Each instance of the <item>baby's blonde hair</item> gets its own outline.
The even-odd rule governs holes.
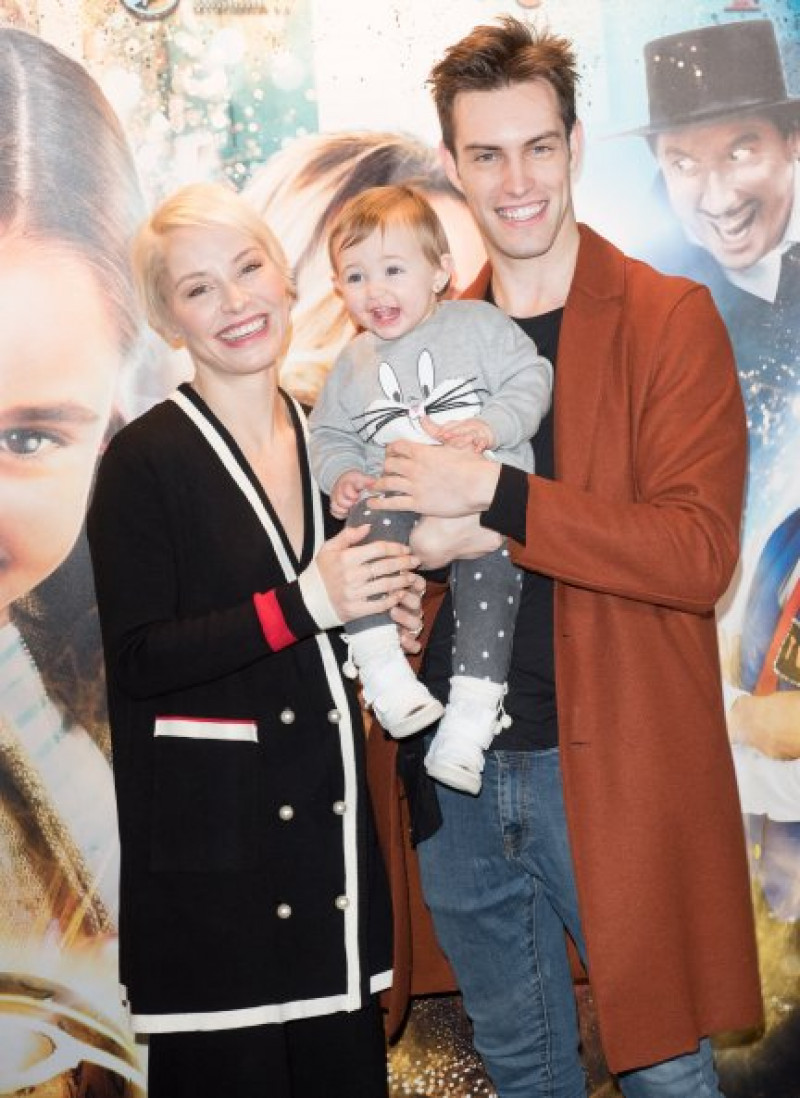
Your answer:
[[[399,225],[407,229],[416,237],[427,260],[434,266],[441,266],[442,257],[450,252],[447,238],[439,217],[425,197],[412,187],[404,185],[388,185],[369,188],[347,202],[333,224],[328,242],[329,257],[333,271],[338,272],[342,252],[360,243],[377,231],[383,233],[391,226]]]

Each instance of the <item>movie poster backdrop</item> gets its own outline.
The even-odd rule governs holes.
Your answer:
[[[330,286],[324,233],[341,187],[410,179],[424,188],[442,216],[455,252],[457,286],[467,285],[483,260],[482,244],[464,204],[440,171],[436,120],[424,80],[448,43],[503,12],[549,26],[575,40],[581,67],[580,111],[587,130],[587,152],[577,188],[578,215],[637,257],[708,283],[732,334],[748,417],[750,465],[741,566],[718,614],[727,705],[749,847],[768,1023],[765,1035],[746,1045],[722,1042],[718,1061],[727,1098],[795,1098],[800,1092],[800,211],[800,0],[642,0],[347,0],[0,0],[0,1094],[142,1096],[146,1048],[131,1037],[116,973],[118,849],[98,631],[82,525],[97,457],[112,431],[168,394],[188,373],[187,361],[147,332],[134,305],[126,243],[148,208],[176,187],[193,180],[226,180],[247,194],[284,242],[299,283],[293,346],[282,380],[309,401],[352,331]],[[415,1003],[404,1037],[390,1052],[391,1093],[428,1098],[491,1095],[456,998]],[[589,992],[580,995],[590,1094],[615,1094],[602,1061]]]

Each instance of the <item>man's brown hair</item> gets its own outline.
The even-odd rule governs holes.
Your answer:
[[[453,124],[453,107],[456,96],[462,92],[496,90],[516,84],[540,80],[549,83],[555,91],[566,133],[568,138],[576,121],[576,85],[579,78],[575,53],[570,42],[549,32],[534,29],[512,16],[505,16],[495,25],[482,25],[475,28],[464,38],[449,48],[432,70],[429,80],[439,118],[444,144],[454,157],[456,152]]]

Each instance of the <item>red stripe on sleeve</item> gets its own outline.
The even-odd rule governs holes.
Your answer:
[[[257,614],[265,637],[268,644],[273,651],[278,651],[296,642],[297,639],[288,626],[274,590],[263,593],[254,594],[254,602]]]

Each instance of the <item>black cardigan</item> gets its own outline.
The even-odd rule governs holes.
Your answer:
[[[389,904],[365,789],[362,721],[354,691],[339,670],[347,654],[337,633],[320,633],[295,581],[326,537],[323,503],[309,472],[301,411],[291,403],[304,482],[305,545],[298,561],[265,494],[230,435],[191,388],[186,387],[129,425],[113,439],[101,461],[88,522],[105,654],[122,854],[120,937],[121,977],[130,998],[134,1028],[146,1032],[225,1028],[358,1009],[370,993],[390,983]]]

